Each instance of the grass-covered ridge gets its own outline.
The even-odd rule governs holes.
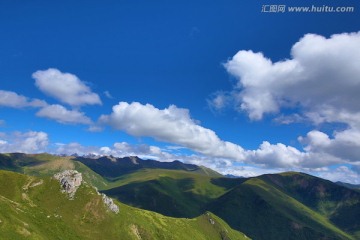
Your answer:
[[[66,194],[61,193],[59,183],[50,177],[36,177],[0,170],[0,226],[0,236],[5,239],[126,239],[246,239],[244,234],[233,230],[223,221],[209,212],[193,219],[171,218],[152,212],[135,208],[116,202],[120,208],[120,214],[115,214],[107,210],[94,188],[87,184],[83,184],[76,193],[74,200],[69,200]]]

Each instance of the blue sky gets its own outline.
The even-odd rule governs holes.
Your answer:
[[[360,42],[360,4],[358,0],[314,1],[262,1],[247,0],[243,1],[78,1],[0,1],[0,152],[14,151],[31,152],[114,154],[118,156],[135,155],[167,161],[177,159],[211,167],[223,173],[252,176],[263,173],[292,170],[308,172],[329,179],[360,183],[360,144],[360,109],[356,104],[360,99],[357,95],[360,90],[360,54],[358,49]],[[263,5],[305,6],[355,7],[353,13],[261,13]]]

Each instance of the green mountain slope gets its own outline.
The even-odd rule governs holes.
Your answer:
[[[34,154],[12,153],[7,154],[0,154],[0,169],[12,171],[34,176],[52,176],[56,173],[60,171],[67,170],[76,170],[82,173],[85,181],[96,187],[100,189],[104,189],[108,188],[109,182],[101,176],[82,163],[77,161],[73,161],[74,157],[62,157],[44,153],[45,154]]]
[[[103,203],[101,198],[92,187],[87,184],[82,184],[76,193],[74,200],[69,200],[66,194],[61,193],[59,183],[54,179],[47,177],[40,178],[1,170],[0,176],[0,229],[1,239],[125,239],[247,239],[242,233],[233,230],[223,221],[211,213],[207,213],[193,219],[171,218],[153,212],[137,209],[118,202],[115,203],[120,207],[120,213],[116,214],[107,210]]]
[[[168,216],[179,217],[194,217],[204,212],[206,204],[222,195],[227,189],[212,183],[212,178],[205,175],[185,171],[158,169],[144,169],[133,173],[123,176],[111,185],[115,184],[118,186],[102,192],[110,196],[114,197],[127,204],[148,210],[155,211]]]
[[[222,196],[209,206],[209,209],[222,218],[231,226],[236,229],[242,229],[246,234],[254,239],[355,239],[354,237],[337,227],[325,216],[298,201],[262,179],[263,177],[249,179],[240,185]]]
[[[273,186],[319,213],[327,217],[332,222],[343,229],[359,237],[360,221],[359,212],[360,214],[360,193],[326,180],[301,173],[288,172],[288,173],[265,175],[261,176],[262,179]]]
[[[218,217],[210,214],[212,220],[204,213],[210,211],[222,218],[217,220],[223,228],[216,230],[217,237],[227,232],[223,229],[228,227],[222,219],[234,229],[243,232],[254,239],[360,239],[360,193],[323,179],[317,178],[303,173],[291,172],[276,174],[269,174],[250,179],[242,178],[226,178],[208,168],[182,163],[178,161],[163,163],[151,160],[142,160],[136,157],[120,158],[106,157],[96,158],[62,157],[45,154],[30,155],[26,154],[0,154],[0,168],[27,174],[45,179],[55,173],[65,169],[75,169],[82,173],[84,181],[110,196],[119,200],[118,204],[125,210],[120,215],[126,212],[135,211],[138,215],[132,213],[123,217],[137,220],[130,229],[135,232],[146,232],[156,239],[161,239],[157,234],[161,231],[161,237],[169,237],[168,226],[154,234],[152,228],[162,226],[156,223],[158,219],[171,225],[175,222],[187,228],[200,228],[201,237],[206,236],[205,232],[211,231],[199,226],[210,227],[215,231],[215,224],[207,224]],[[129,230],[129,226],[117,225],[119,220],[114,220],[116,224],[109,220],[108,226],[124,229],[124,235]],[[84,236],[83,232],[74,231],[70,229],[66,230],[74,236]],[[105,208],[106,218],[118,219],[118,215],[107,213]],[[68,224],[58,223],[61,229],[69,228]],[[144,216],[152,216],[146,220],[152,223],[142,223]],[[12,194],[20,197],[21,187]],[[3,206],[15,215],[14,209],[10,209],[8,204]],[[78,224],[81,218],[73,222]],[[96,227],[88,231],[97,231]],[[165,217],[156,213],[172,217],[176,218]]]

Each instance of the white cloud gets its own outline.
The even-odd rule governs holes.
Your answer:
[[[292,167],[299,166],[306,158],[307,153],[299,151],[299,150],[293,147],[285,145],[281,143],[274,145],[266,141],[264,141],[257,150],[247,150],[247,159],[254,163],[272,167]]]
[[[75,154],[82,155],[91,154],[100,155],[99,150],[99,148],[94,146],[84,146],[79,143],[75,142],[72,142],[70,143],[65,144],[61,143],[56,143],[56,149],[54,150],[56,154],[63,154],[70,155]]]
[[[44,132],[40,132],[31,131],[27,132],[15,132],[11,134],[4,134],[0,142],[0,152],[15,152],[32,153],[36,153],[46,151],[48,144],[48,135]]]
[[[289,171],[299,171],[303,172],[329,180],[334,182],[339,181],[355,184],[360,184],[360,174],[357,172],[351,169],[347,166],[342,165],[335,168],[327,168],[327,167],[312,169],[307,169],[297,168],[287,169]],[[270,174],[279,173],[287,170],[282,168],[264,168],[253,166],[246,165],[244,166],[234,166],[231,168],[222,168],[217,170],[224,174],[229,174],[237,176],[248,177],[253,177],[258,176],[264,174]]]
[[[76,123],[85,124],[91,124],[92,122],[84,113],[77,110],[69,110],[62,106],[57,104],[49,105],[43,100],[35,99],[30,99],[26,97],[11,91],[0,90],[0,106],[15,108],[24,108],[26,107],[41,108],[36,114],[37,116],[51,119],[61,123],[70,124],[78,124]],[[4,120],[0,120],[0,126],[4,124]]]
[[[112,99],[113,99],[113,97],[110,93],[109,91],[104,91],[104,94],[107,98]]]
[[[286,115],[281,115],[273,119],[274,122],[276,123],[288,125],[288,124],[304,122],[305,120],[306,119],[299,114],[295,113],[296,114]]]
[[[252,150],[246,150],[246,162],[250,164],[254,164],[258,166],[270,168],[276,168],[285,170],[289,170],[298,169],[298,171],[318,168],[328,166],[335,164],[347,163],[348,161],[337,156],[329,152],[323,151],[313,151],[310,145],[306,145],[303,151],[297,149],[291,146],[286,145],[282,143],[271,144],[265,140],[259,147],[258,149]],[[304,138],[300,138],[303,143],[305,143]]]
[[[155,159],[163,161],[171,161],[176,159],[174,155],[164,152],[158,147],[145,144],[131,144],[124,142],[117,142],[112,145],[114,146],[105,146],[101,147],[91,146],[84,146],[79,143],[74,142],[67,144],[56,143],[57,147],[54,153],[60,154],[64,154],[71,155],[75,153],[79,155],[95,154],[96,155],[107,155],[107,156],[111,155],[116,157],[137,156],[144,159]]]
[[[211,110],[218,111],[222,110],[223,109],[228,105],[231,100],[231,96],[227,93],[222,91],[215,93],[211,98],[207,100],[208,106],[209,106]]]
[[[316,112],[325,108],[345,111],[350,114],[358,113],[360,109],[360,93],[360,69],[358,65],[360,58],[360,32],[352,33],[336,34],[327,39],[315,34],[307,34],[292,47],[291,54],[292,58],[283,61],[273,62],[261,53],[255,53],[251,51],[240,51],[230,60],[225,65],[227,71],[239,80],[233,91],[238,108],[248,113],[251,119],[258,120],[262,118],[265,113],[277,113],[282,107],[301,106],[305,112]],[[327,114],[323,112],[324,120],[329,120]],[[336,121],[336,117],[330,121]]]
[[[335,132],[332,138],[325,133],[315,130],[309,132],[306,137],[299,137],[300,142],[306,144],[305,149],[307,151],[313,153],[327,154],[328,155],[338,159],[338,162],[351,163],[355,163],[360,164],[360,141],[359,143],[360,135],[360,131],[351,128],[343,131]]]
[[[360,139],[360,85],[360,32],[336,34],[328,38],[314,34],[307,34],[294,45],[291,50],[291,58],[280,61],[273,62],[262,54],[251,51],[240,51],[224,65],[228,72],[237,79],[237,83],[231,91],[217,93],[211,102],[214,109],[220,109],[226,106],[222,100],[224,96],[228,96],[227,103],[233,103],[236,110],[245,111],[251,120],[261,120],[265,114],[280,114],[275,116],[274,121],[282,124],[309,121],[317,125],[324,123],[341,123],[345,126],[345,130],[336,130],[331,134],[327,134],[319,130],[310,131],[305,137],[299,137],[299,141],[304,145],[304,149],[300,150],[280,143],[272,144],[264,141],[258,149],[246,151],[246,161],[270,167],[290,168],[288,167],[309,168],[325,167],[334,164],[360,164],[360,145],[358,139]],[[286,115],[280,112],[284,109],[292,109],[293,113]]]
[[[134,136],[145,136],[152,137],[158,140],[175,144],[186,147],[194,151],[213,157],[222,157],[237,160],[243,160],[244,154],[244,150],[239,146],[230,142],[223,141],[217,136],[215,132],[199,125],[191,118],[188,110],[172,105],[162,110],[159,109],[150,104],[143,105],[137,102],[130,103],[121,102],[113,107],[113,112],[109,115],[102,115],[99,121],[110,125],[116,129],[124,131]]]
[[[30,99],[24,96],[23,96],[11,91],[0,90],[0,106],[15,108],[33,107],[37,108],[38,107],[42,107],[47,105],[46,102],[38,99]]]
[[[156,146],[153,146],[145,144],[135,144],[135,145],[124,142],[118,142],[113,145],[113,155],[122,156],[122,157],[127,156],[132,156],[134,155],[147,158],[160,160],[164,161],[168,161],[173,159],[173,155],[170,154],[166,152],[162,151],[162,149]]]
[[[276,169],[262,168],[254,166],[250,166],[246,165],[247,166],[235,166],[231,168],[225,168],[218,171],[224,174],[230,174],[235,176],[248,177],[253,177],[258,176],[264,174],[270,174],[283,172],[283,170]]]
[[[51,119],[61,123],[70,124],[91,124],[92,121],[82,112],[80,112],[76,110],[69,110],[62,106],[57,104],[53,104],[55,105],[49,105],[39,110],[36,114],[37,116]]]
[[[219,170],[219,163],[231,166],[232,162],[241,162],[271,169],[306,169],[317,168],[337,164],[342,164],[351,162],[353,164],[360,163],[360,159],[355,158],[360,155],[359,148],[359,144],[355,141],[360,138],[354,131],[346,131],[334,133],[334,138],[331,138],[324,133],[317,131],[309,132],[308,137],[300,137],[299,141],[305,145],[303,150],[299,150],[294,147],[280,143],[274,144],[264,141],[256,150],[245,150],[239,145],[221,140],[214,132],[199,125],[191,118],[188,110],[178,108],[174,106],[161,110],[149,104],[143,105],[139,103],[131,103],[121,102],[113,108],[113,112],[109,115],[102,115],[99,121],[108,124],[116,129],[124,131],[134,136],[145,136],[152,137],[158,140],[182,146],[202,154],[207,157],[201,158],[198,156],[189,159],[194,163],[199,160],[213,167]],[[118,150],[125,149],[127,145],[119,145]]]
[[[103,131],[103,127],[96,124],[96,123],[91,125],[90,125],[88,129],[86,129],[90,132],[101,132]]]
[[[91,105],[96,104],[101,104],[101,100],[97,94],[92,92],[90,88],[82,81],[76,76],[72,74],[68,73],[63,73],[59,70],[52,68],[42,71],[37,71],[32,75],[35,80],[35,83],[38,88],[46,94],[57,99],[62,102],[68,104],[72,106]]]
[[[355,184],[360,184],[360,174],[346,166],[340,166],[334,169],[326,169],[322,171],[315,171],[311,173],[318,176],[327,179],[334,182],[339,181]]]

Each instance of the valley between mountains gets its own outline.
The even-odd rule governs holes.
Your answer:
[[[299,172],[288,172],[277,174],[269,174],[251,178],[232,178],[226,177],[206,167],[183,163],[179,161],[169,162],[161,162],[153,160],[144,160],[137,157],[116,158],[111,156],[58,156],[47,154],[35,154],[9,153],[0,155],[0,239],[183,239],[327,239],[360,239],[360,191],[358,186],[341,183],[336,183]],[[62,186],[54,176],[67,170],[73,170],[81,174],[82,181],[71,199]],[[104,202],[104,195],[118,207],[118,213],[110,210]]]

